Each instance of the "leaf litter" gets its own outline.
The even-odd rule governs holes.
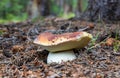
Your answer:
[[[28,22],[17,23],[13,23],[5,25],[0,24],[0,30],[4,31],[0,36],[0,77],[17,78],[81,78],[79,77],[86,78],[119,78],[120,76],[120,29],[119,24],[102,24],[89,22],[76,20],[77,21],[67,20],[60,20],[50,19],[52,20],[47,20],[41,21],[34,23],[28,21]],[[50,64],[46,64],[46,60],[48,53],[49,52],[43,49],[38,45],[34,44],[33,45],[33,40],[39,35],[37,34],[47,31],[57,34],[59,34],[67,32],[84,31],[88,32],[92,34],[94,38],[93,37],[94,40],[89,43],[89,45],[82,49],[74,49],[74,51],[77,57],[77,59],[59,64],[54,63]]]

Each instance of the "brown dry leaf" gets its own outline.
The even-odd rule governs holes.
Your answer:
[[[88,23],[89,28],[94,28],[95,24],[93,23]]]
[[[30,69],[28,72],[27,70],[27,75],[29,75],[33,74],[33,73]]]
[[[16,68],[15,64],[14,66],[13,64],[11,67],[12,70],[15,70]]]
[[[115,40],[114,38],[108,38],[106,41],[106,45],[108,46],[112,46],[114,44]]]
[[[96,78],[104,78],[99,74],[98,75],[97,73]]]
[[[24,50],[24,46],[20,45],[14,45],[12,48],[12,52],[14,53],[19,52],[23,50]]]
[[[21,74],[22,77],[27,77],[27,75],[28,75],[26,71],[23,71]]]
[[[50,76],[54,74],[54,72],[53,71],[49,71],[48,74]]]
[[[35,60],[33,62],[34,66],[40,66],[40,63],[36,57]]]
[[[22,65],[21,68],[22,66],[22,70],[27,70],[28,69],[26,65]]]
[[[80,70],[79,75],[80,77],[84,77],[84,73],[81,71]]]
[[[79,78],[79,74],[77,73],[73,73],[73,77],[75,78]]]

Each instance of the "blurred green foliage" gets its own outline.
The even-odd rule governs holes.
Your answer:
[[[27,6],[27,1],[29,0],[1,0],[0,3],[0,22],[5,23],[3,22],[16,21],[21,21],[27,18],[27,13],[26,13],[24,8]]]
[[[15,21],[13,22],[23,21],[27,19],[28,18],[27,9],[26,11],[28,3],[30,0],[1,0],[0,3],[0,23],[12,22]],[[50,13],[55,15],[58,16],[66,18],[70,18],[75,16],[75,13],[73,12],[71,12],[67,14],[64,13],[64,8],[59,5],[55,3],[55,0],[50,0]],[[65,3],[71,6],[73,10],[74,8],[74,10],[76,9],[78,5],[77,4],[78,0],[65,0]],[[87,1],[89,0],[80,0],[82,1],[81,3],[82,7],[82,11],[83,11],[85,10],[87,6]]]
[[[50,9],[50,13],[51,13],[63,18],[70,18],[75,16],[76,15],[72,12],[68,13],[69,14],[64,14],[64,8],[60,7],[60,5],[57,5],[54,1],[56,0],[50,0],[51,3],[49,4],[51,4]],[[69,0],[65,0],[65,4],[66,3],[71,6],[72,6],[72,7],[74,10],[77,6],[77,1],[79,0],[70,0],[72,1]]]
[[[87,8],[88,4],[88,0],[81,0],[81,5],[82,7],[81,8],[83,13]]]
[[[60,5],[58,5],[53,1],[55,0],[50,0],[51,7],[50,8],[50,13],[57,14],[63,13],[62,12],[63,10],[58,6]]]
[[[2,32],[4,31],[0,30],[0,36],[4,33]]]

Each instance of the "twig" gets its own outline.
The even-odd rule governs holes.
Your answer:
[[[88,25],[87,27],[77,30],[80,31],[84,31],[90,29],[90,27]]]
[[[0,61],[0,64],[12,64],[12,62],[8,61]]]

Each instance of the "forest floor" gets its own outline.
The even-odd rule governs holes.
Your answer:
[[[95,23],[82,21],[76,20],[62,20],[57,18],[51,19],[47,18],[43,21],[40,21],[36,23],[29,22],[15,23],[8,24],[4,25],[0,24],[0,74],[0,78],[50,78],[120,78],[120,25],[118,24],[113,24]],[[91,33],[93,36],[93,38],[89,45],[82,49],[74,49],[74,51],[77,57],[78,58],[72,61],[64,62],[60,64],[52,63],[54,64],[46,64],[46,58],[49,52],[45,50],[39,46],[33,43],[33,40],[37,37],[39,33],[46,31],[52,32],[57,34],[60,33],[70,32],[81,31],[85,31]]]

